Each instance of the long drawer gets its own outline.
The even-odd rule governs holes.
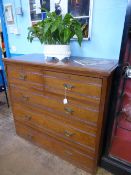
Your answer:
[[[44,82],[45,90],[49,92],[51,92],[62,95],[64,94],[64,92],[65,88],[67,92],[67,96],[79,99],[80,100],[87,100],[94,101],[97,105],[100,101],[101,91],[102,83],[102,79],[95,78],[91,77],[87,77],[75,75],[60,73],[48,71],[45,71],[44,74]]]
[[[71,126],[71,125],[63,123],[60,121],[53,119],[49,116],[43,115],[42,116],[35,114],[37,115],[33,115],[31,112],[27,114],[26,111],[20,111],[19,114],[17,110],[17,114],[14,116],[17,120],[21,120],[25,121],[25,124],[29,124],[35,126],[37,127],[35,128],[40,128],[40,127],[44,130],[42,131],[48,132],[52,134],[57,136],[60,139],[65,139],[70,142],[73,143],[77,144],[86,149],[86,148],[90,148],[92,150],[94,149],[95,151],[95,146],[96,136],[95,134],[91,134],[91,133],[80,130]],[[15,111],[14,112],[15,114]]]
[[[24,126],[17,122],[16,123],[16,130],[17,134],[33,142],[38,145],[43,147],[45,149],[59,156],[77,166],[92,173],[94,170],[95,172],[94,166],[94,162],[93,158],[88,157],[87,155],[83,153],[76,149],[71,148],[70,146],[64,143],[60,142],[52,137],[50,137],[47,135],[37,131],[37,130],[32,129],[29,127]]]
[[[97,127],[88,125],[88,124],[81,122],[78,121],[73,119],[73,118],[68,117],[64,117],[60,115],[55,115],[54,113],[50,112],[47,111],[40,108],[38,108],[32,105],[27,105],[23,103],[19,102],[15,103],[13,103],[13,111],[14,117],[18,120],[22,120],[26,122],[31,122],[38,127],[42,127],[43,125],[43,121],[48,119],[48,117],[49,115],[49,118],[54,119],[58,121],[61,121],[63,124],[70,125],[72,126],[88,133],[88,132],[95,135],[97,134]],[[33,122],[34,121],[36,122]]]
[[[87,106],[87,104],[80,104],[79,102],[73,101],[71,100],[68,104],[64,105],[63,103],[63,99],[57,96],[50,95],[48,94],[40,95],[35,93],[31,93],[28,91],[23,91],[17,87],[13,86],[10,85],[11,89],[12,101],[17,102],[15,101],[20,101],[27,104],[31,105],[38,105],[44,108],[49,111],[51,111],[57,114],[65,116],[72,116],[75,118],[84,122],[86,122],[91,125],[96,126],[97,124],[99,112],[99,107],[96,106],[92,107],[93,108]]]

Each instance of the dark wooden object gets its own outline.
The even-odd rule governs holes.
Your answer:
[[[100,60],[88,58],[71,58],[62,62],[58,62],[55,60],[45,60],[43,55],[37,54],[32,55],[27,55],[10,59],[4,59],[5,66],[8,80],[10,97],[15,123],[17,134],[41,146],[51,152],[74,164],[80,168],[85,170],[93,174],[96,172],[97,165],[101,149],[104,124],[106,114],[111,83],[113,73],[117,65],[115,61],[111,60]],[[68,104],[63,104],[65,88],[66,88],[67,94]]]
[[[118,63],[118,67],[114,77],[111,96],[111,100],[110,107],[107,118],[108,118],[106,125],[104,146],[103,147],[103,151],[101,161],[101,166],[116,175],[130,175],[131,173],[131,163],[128,163],[130,162],[125,160],[120,156],[118,157],[112,154],[111,155],[111,150],[113,141],[113,137],[115,136],[118,131],[118,122],[116,123],[120,117],[120,113],[118,109],[121,103],[121,108],[123,107],[123,103],[127,89],[127,83],[130,88],[129,84],[131,80],[127,78],[124,74],[124,68],[127,64],[127,63],[131,65],[131,0],[129,0],[127,5],[127,9],[125,19],[123,34],[121,46],[120,55]],[[125,149],[127,153],[126,144],[122,147],[120,142],[119,144],[122,148],[120,152],[126,156],[131,154],[129,150],[129,153],[125,154]],[[122,139],[126,140],[124,133]],[[129,98],[130,92],[127,96],[127,100]],[[129,137],[129,133],[125,135]],[[131,107],[130,103],[129,104]]]
[[[3,70],[2,70],[0,66],[0,74],[2,82],[2,85],[0,87],[0,92],[4,91],[7,103],[8,107],[9,107],[8,95],[7,94],[6,86],[4,78]]]

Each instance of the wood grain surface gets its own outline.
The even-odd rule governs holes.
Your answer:
[[[86,58],[71,58],[62,62],[58,62],[55,60],[45,60],[43,55],[27,55],[10,59],[4,59],[8,82],[9,87],[9,91],[17,134],[41,146],[51,152],[58,155],[64,159],[93,174],[95,174],[101,150],[102,140],[102,136],[106,115],[108,100],[113,73],[117,65],[113,60],[101,60]],[[68,104],[63,104],[63,100],[65,97],[65,90],[66,92],[66,97],[68,100]]]

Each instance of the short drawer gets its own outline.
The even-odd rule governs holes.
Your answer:
[[[34,85],[35,84],[42,84],[43,86],[43,72],[41,68],[37,67],[28,66],[16,65],[8,65],[7,67],[7,71],[8,79],[9,83],[18,84],[26,85],[28,83],[32,84],[31,83]]]
[[[101,93],[102,80],[97,78],[87,77],[75,75],[60,73],[55,72],[45,71],[44,76],[44,82],[45,89],[46,91],[54,93],[63,95],[64,93],[65,88],[66,88],[67,94],[67,96],[74,97],[72,98],[77,98],[83,100],[91,99],[89,100],[92,101],[96,101],[96,103],[99,103],[100,99]]]
[[[76,165],[80,168],[88,171],[91,172],[95,171],[95,165],[94,167],[95,162],[96,161],[92,158],[76,149],[71,148],[68,144],[66,144],[55,139],[54,138],[30,128],[30,127],[23,126],[19,123],[17,121],[16,126],[16,128],[17,134],[31,141],[36,144],[40,145],[41,146],[45,149],[59,156],[75,165]]]
[[[89,104],[82,104],[82,103],[71,100],[70,100],[68,104],[64,105],[63,103],[63,99],[64,98],[53,95],[47,94],[42,95],[25,91],[21,91],[23,90],[17,88],[12,85],[10,89],[11,89],[11,91],[12,101],[17,102],[15,101],[19,101],[23,103],[40,107],[44,108],[46,110],[51,111],[57,114],[58,115],[62,115],[66,117],[70,116],[82,122],[85,122],[93,126],[97,126],[97,124],[99,113],[99,106],[91,106],[93,107],[87,106]]]

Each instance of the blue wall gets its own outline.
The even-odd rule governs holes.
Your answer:
[[[0,68],[2,66],[3,68],[2,57],[2,51],[0,47]],[[2,80],[0,75],[0,87],[2,84]]]
[[[10,54],[8,44],[7,30],[5,22],[4,18],[5,19],[3,16],[3,2],[4,1],[0,0],[0,15],[1,25],[3,33],[3,37],[5,42],[4,42],[6,49],[6,54],[9,58],[10,56]],[[4,65],[2,59],[2,49],[0,46],[0,68],[1,66],[3,71],[4,69]],[[3,85],[1,77],[0,78],[0,86]],[[5,77],[5,74],[4,75]]]
[[[89,41],[83,41],[81,49],[78,45],[76,41],[72,41],[71,44],[72,55],[75,56],[82,56],[99,58],[103,58],[118,59],[119,57],[120,48],[123,28],[125,16],[126,8],[128,0],[94,0],[93,17],[92,33],[91,40]],[[29,8],[29,4],[28,0],[22,0],[22,4],[24,15],[22,16],[17,15],[17,17],[14,13],[15,24],[11,25],[12,26],[7,26],[8,31],[9,41],[10,52],[13,54],[18,54],[39,53],[43,53],[43,47],[37,40],[30,44],[27,40],[27,27],[31,25],[30,19]],[[12,3],[14,7],[18,7],[19,5],[19,0],[3,0],[4,4],[8,3]],[[20,33],[20,35],[16,35],[11,33],[12,28],[18,28]],[[16,51],[12,50],[12,46],[16,46]],[[15,11],[15,8],[12,9]]]

